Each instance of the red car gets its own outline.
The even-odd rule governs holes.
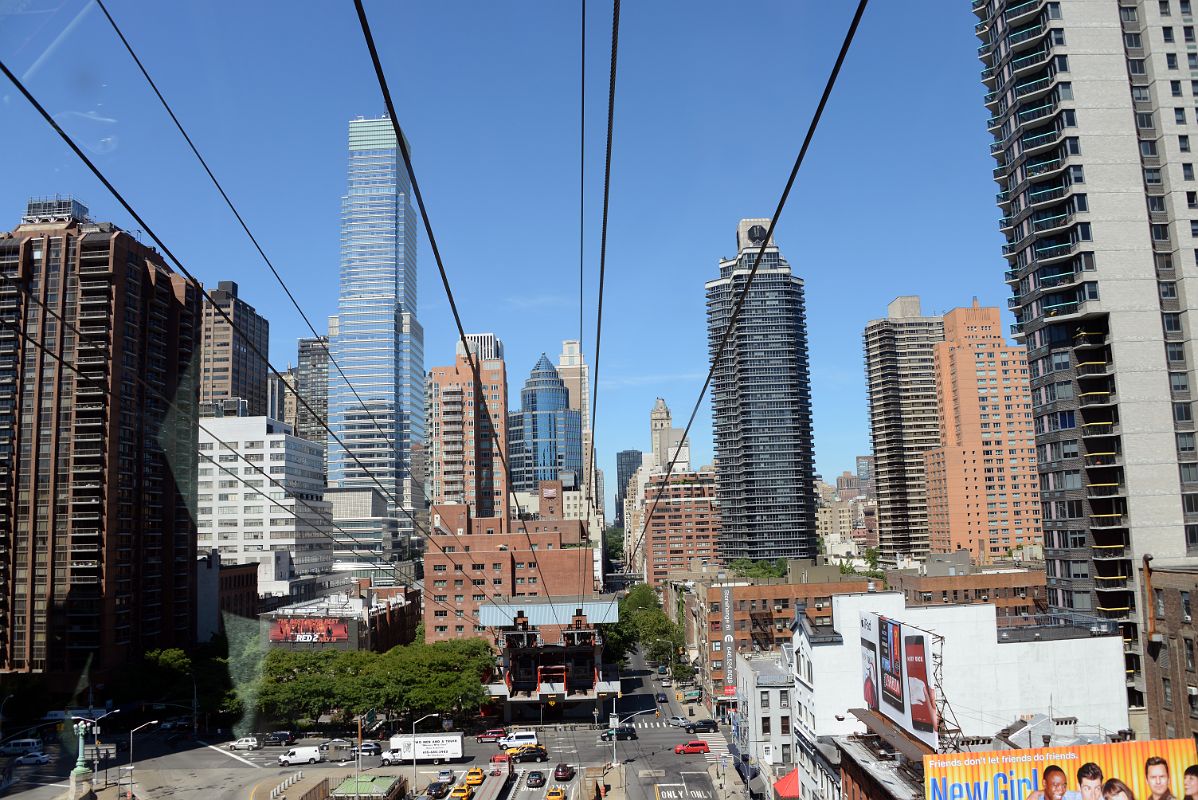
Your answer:
[[[503,728],[496,728],[487,730],[476,736],[476,743],[492,742],[496,742],[507,735],[507,731]]]
[[[677,745],[674,749],[675,754],[705,754],[710,752],[710,748],[707,742],[702,740],[693,740],[686,743]]]

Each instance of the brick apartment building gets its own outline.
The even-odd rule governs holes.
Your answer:
[[[483,634],[487,627],[479,619],[479,607],[495,598],[497,602],[523,597],[591,596],[596,592],[594,549],[588,546],[584,522],[562,518],[560,481],[542,481],[540,519],[511,521],[498,517],[472,518],[469,507],[463,504],[435,505],[431,508],[432,533],[428,538],[424,564],[425,599],[424,616],[426,642],[432,642]]]
[[[854,575],[842,575],[837,566],[817,565],[809,561],[791,560],[786,578],[753,582],[718,573],[691,581],[675,579],[666,586],[665,609],[684,627],[687,649],[697,671],[696,682],[703,691],[703,702],[713,715],[724,716],[735,706],[735,675],[726,670],[725,665],[734,660],[735,652],[767,652],[792,641],[790,625],[794,618],[796,605],[804,602],[814,625],[831,625],[831,598],[833,594],[864,592],[877,586],[877,582]]]
[[[686,569],[696,558],[709,563],[719,563],[717,547],[720,529],[719,507],[716,497],[716,476],[714,467],[705,467],[700,470],[677,472],[670,476],[668,486],[664,484],[665,473],[651,475],[645,491],[646,509],[656,506],[646,525],[644,536],[645,581],[655,588],[669,580],[669,576]]]
[[[894,570],[886,572],[886,583],[890,589],[902,592],[909,607],[954,603],[991,603],[995,605],[1000,626],[1020,624],[1020,617],[1047,612],[1046,575],[1043,568],[989,567],[980,568],[971,565],[968,550],[946,555],[930,554],[922,570]]]
[[[1198,566],[1190,564],[1164,565],[1158,566],[1154,563],[1149,570],[1141,569],[1145,608],[1150,611],[1145,629],[1146,645],[1144,670],[1150,734],[1152,738],[1198,738],[1198,675],[1195,653],[1198,628],[1194,623],[1194,603],[1198,601]],[[1128,670],[1134,667],[1129,661],[1137,657],[1129,652],[1124,658],[1129,659]]]

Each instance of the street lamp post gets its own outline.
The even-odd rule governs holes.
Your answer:
[[[416,728],[419,723],[427,719],[440,717],[440,713],[431,713],[414,721],[412,725],[412,737],[411,741],[412,751],[412,762],[413,766],[412,773],[412,784],[409,791],[414,795],[416,793],[417,779],[417,758],[416,735]]]
[[[10,692],[0,703],[0,740],[3,740],[3,724],[4,720],[3,711],[6,704],[13,696]]]
[[[93,719],[77,716],[73,718],[83,725],[85,730],[90,729],[93,734],[93,745],[95,749],[93,761],[94,771],[98,771],[100,755],[99,746],[100,746],[99,737],[100,731],[99,722],[108,716],[119,713],[121,709],[117,708]],[[76,769],[83,764],[83,739],[80,739],[80,752],[78,762]],[[76,725],[77,733],[81,725]]]
[[[129,780],[128,799],[132,800],[133,794],[133,736],[137,731],[158,723],[158,720],[152,720],[141,725],[131,730],[129,736],[129,766],[128,770],[129,776]]]

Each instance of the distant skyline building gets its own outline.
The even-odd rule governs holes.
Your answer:
[[[426,404],[429,426],[427,445],[427,476],[430,502],[437,505],[462,504],[468,506],[472,517],[508,519],[510,496],[500,449],[507,443],[507,385],[506,366],[502,358],[480,358],[477,364],[482,383],[476,383],[473,371],[459,341],[454,366],[431,367],[428,375]],[[483,416],[483,398],[491,419]],[[489,352],[502,352],[502,348],[491,347]],[[467,336],[472,350],[477,346]]]
[[[937,407],[934,364],[934,346],[944,338],[944,324],[941,316],[923,316],[919,296],[902,296],[889,303],[886,317],[868,322],[863,335],[872,445],[874,453],[874,488],[878,503],[878,529],[880,562],[894,568],[904,559],[925,557],[929,549],[924,452],[940,444],[939,412]]]
[[[196,426],[202,307],[200,286],[171,270],[158,252],[109,222],[91,222],[86,207],[69,197],[30,201],[19,226],[0,236],[0,451],[0,682],[13,673],[41,673],[46,691],[66,696],[84,686],[111,681],[150,649],[192,647],[196,623],[196,527],[191,513],[197,473]]]
[[[625,522],[624,502],[627,496],[628,483],[635,471],[640,467],[643,454],[641,450],[629,449],[618,452],[616,456],[617,468],[617,481],[615,503],[617,519],[616,524],[623,529]]]
[[[293,398],[295,434],[301,438],[327,445],[327,432],[324,427],[328,412],[329,338],[325,336],[311,338],[303,338],[298,341],[298,359],[296,387],[299,396],[312,410]]]
[[[871,455],[866,456],[857,456],[855,460],[855,466],[859,489],[864,496],[871,498],[875,497],[875,458]]]
[[[934,346],[935,387],[940,425],[940,443],[925,453],[930,552],[943,554],[966,549],[977,564],[989,564],[1026,545],[1042,545],[1040,486],[1037,473],[1026,350],[1021,346],[1008,345],[1003,336],[999,308],[979,306],[975,298],[973,306],[953,309],[943,316],[944,340]],[[1044,488],[1053,493],[1082,487],[1079,471],[1050,475]]]
[[[297,409],[296,394],[298,383],[298,369],[292,365],[285,370],[280,371],[278,376],[272,373],[267,376],[267,405],[266,416],[286,423],[294,427],[297,421]]]
[[[711,395],[718,490],[721,519],[721,551],[725,559],[814,558],[817,549],[811,397],[803,280],[794,274],[773,240],[765,240],[769,219],[744,219],[737,225],[737,256],[719,262],[719,277],[706,283],[709,353],[715,364]],[[715,360],[734,308],[745,287],[753,262],[764,244],[762,260],[722,357]]]
[[[417,317],[417,222],[412,213],[409,180],[401,162],[391,121],[385,117],[350,121],[348,141],[348,190],[342,201],[340,289],[337,318],[330,321],[330,354],[346,375],[334,370],[328,377],[328,414],[331,428],[346,445],[328,437],[328,484],[335,487],[376,486],[376,480],[387,490],[390,512],[400,518],[406,536],[415,527],[409,514],[424,515],[423,478],[412,467],[412,446],[423,444],[425,436],[424,340]]]
[[[271,374],[266,358],[269,354],[269,322],[238,295],[238,284],[233,281],[220,281],[216,288],[208,292],[212,302],[205,298],[202,335],[200,398],[202,409],[231,400],[244,399],[251,415],[265,415],[267,411],[267,375]]]
[[[467,343],[474,346],[478,357],[482,359],[504,359],[504,350],[502,341],[493,333],[482,333],[478,334],[466,334]],[[460,340],[457,344],[457,353],[462,354]]]
[[[684,430],[672,427],[672,413],[663,398],[657,397],[650,413],[650,425],[651,451],[656,461],[657,467],[664,472],[668,469],[671,461],[675,462],[674,470],[685,471],[690,470],[690,442],[683,437]]]
[[[579,486],[582,474],[582,421],[580,412],[569,407],[568,389],[548,357],[543,353],[521,389],[521,409],[508,413],[508,442],[512,489],[523,492],[536,491],[540,481],[562,480],[568,486]]]
[[[590,474],[593,459],[593,432],[591,431],[590,374],[579,340],[564,340],[557,367],[559,375],[566,385],[569,395],[569,407],[580,413],[582,429],[582,467],[580,487],[586,502],[594,506],[602,518],[602,494]]]

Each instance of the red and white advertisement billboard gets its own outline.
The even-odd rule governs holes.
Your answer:
[[[273,642],[318,643],[349,642],[349,631],[347,621],[335,618],[294,617],[273,619],[269,634],[269,640]]]
[[[860,612],[862,657],[863,697],[866,707],[885,716],[934,750],[938,749],[938,720],[932,684],[930,678],[930,640],[925,632],[873,612]]]

